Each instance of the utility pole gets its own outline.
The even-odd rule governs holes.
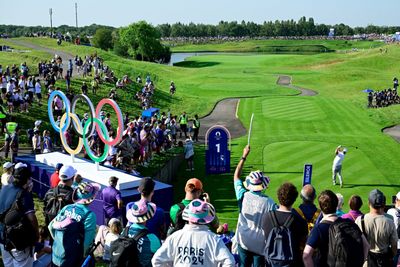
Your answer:
[[[53,36],[52,21],[52,17],[53,11],[52,13],[52,8],[49,9],[50,23],[50,29],[51,27],[50,32],[52,38]]]
[[[76,24],[76,28],[78,28],[78,20],[77,9],[78,7],[76,2],[75,5],[75,12]]]

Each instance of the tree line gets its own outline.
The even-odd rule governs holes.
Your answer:
[[[341,36],[343,35],[366,34],[392,34],[400,30],[400,26],[379,26],[369,25],[365,27],[351,27],[342,23],[334,25],[320,24],[315,24],[313,17],[307,18],[303,16],[297,21],[293,20],[286,20],[266,21],[260,25],[253,22],[248,22],[242,21],[239,23],[236,21],[220,21],[217,25],[188,23],[190,24],[176,23],[172,24],[161,24],[156,27],[160,32],[162,37],[213,37],[217,36],[240,37],[246,36],[253,37],[297,36],[327,36],[331,28],[335,28],[335,35]]]

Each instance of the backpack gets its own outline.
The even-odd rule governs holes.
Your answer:
[[[167,236],[169,236],[178,230],[182,229],[185,226],[186,222],[182,217],[182,214],[185,208],[185,206],[182,202],[176,204],[179,206],[179,210],[176,215],[176,221],[175,225],[171,219],[171,222],[167,232]]]
[[[321,212],[320,209],[317,209],[313,216],[310,220],[309,219],[308,221],[303,212],[300,208],[295,208],[295,211],[307,222],[308,230],[308,234],[310,234],[312,229],[313,229],[318,218]]]
[[[69,203],[67,203],[65,198],[67,194],[61,193],[60,192],[59,186],[57,186],[53,189],[53,193],[51,197],[44,208],[44,211],[46,219],[47,224],[51,222],[57,215],[61,209],[67,205]]]
[[[400,239],[400,209],[396,208],[395,207],[396,213],[397,214],[395,214],[397,218],[398,218],[396,227],[397,231],[398,239]],[[400,249],[399,247],[398,249]]]
[[[79,221],[69,217],[65,217],[63,221],[56,221],[53,223],[54,235],[54,240],[52,248],[52,262],[58,266],[62,267],[81,266],[84,258],[84,237],[85,231],[83,222],[84,222],[87,216],[87,215]]]
[[[20,251],[26,248],[34,246],[36,241],[36,235],[33,226],[25,214],[23,210],[22,197],[23,189],[17,193],[16,199],[9,209],[4,212],[0,215],[0,220],[3,224],[2,235],[2,243],[6,251],[10,251],[15,248],[15,249]]]
[[[129,228],[130,227],[126,227],[120,237],[116,240],[111,243],[110,250],[111,258],[110,263],[110,267],[125,267],[140,266],[139,260],[138,241],[149,233],[147,229],[143,229],[138,232],[131,238],[128,236]]]
[[[271,220],[273,227],[269,234],[267,238],[266,256],[266,260],[270,266],[274,267],[277,266],[291,266],[294,262],[294,255],[292,245],[292,241],[290,227],[294,219],[293,213],[285,220],[284,225],[279,225],[276,215],[276,211],[272,211],[268,213],[269,220]]]
[[[355,267],[359,267],[363,266],[365,258],[364,257],[363,246],[362,233],[358,226],[351,220],[347,219],[338,218],[335,222],[332,223],[329,229],[328,261],[328,265],[331,267],[344,267],[348,266]]]

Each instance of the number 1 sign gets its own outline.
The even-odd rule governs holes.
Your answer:
[[[217,125],[212,127],[207,131],[206,136],[206,143],[207,147],[206,154],[206,174],[211,174],[230,173],[230,156],[229,145],[231,137],[229,132],[226,128],[222,126]]]

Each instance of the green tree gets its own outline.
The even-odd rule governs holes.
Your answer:
[[[170,56],[170,51],[162,45],[159,39],[160,35],[156,28],[149,24],[144,21],[139,21],[128,26],[124,27],[119,30],[119,38],[118,40],[122,46],[127,48],[128,54],[136,59],[157,62],[155,61],[164,62],[168,60]]]
[[[113,41],[112,34],[112,30],[104,28],[100,28],[96,30],[96,32],[91,41],[93,45],[94,46],[100,48],[104,50],[112,49],[113,47]]]

